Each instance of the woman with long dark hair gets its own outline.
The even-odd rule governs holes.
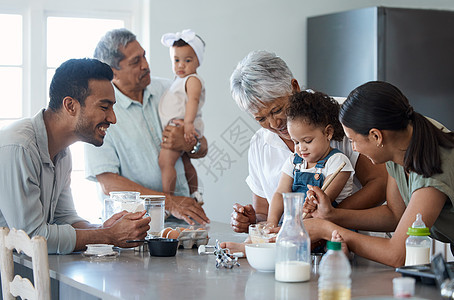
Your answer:
[[[403,265],[405,260],[405,243],[408,229],[416,219],[416,215],[420,213],[426,226],[431,228],[431,237],[450,244],[453,252],[454,234],[454,133],[443,131],[422,115],[414,111],[408,100],[399,89],[389,83],[376,81],[364,84],[352,91],[342,106],[340,113],[340,120],[354,150],[366,156],[375,164],[387,163],[388,179],[386,196],[387,204],[366,210],[350,210],[333,208],[325,194],[318,187],[313,187],[316,197],[317,209],[311,213],[315,218],[306,220],[305,224],[313,242],[319,239],[330,239],[334,230],[340,234],[350,250],[364,257],[395,267]],[[395,232],[391,239],[361,235],[345,228],[350,228],[371,231]]]

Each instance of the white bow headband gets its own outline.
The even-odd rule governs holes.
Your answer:
[[[200,65],[202,64],[204,52],[204,44],[200,38],[196,36],[195,32],[190,29],[186,29],[181,32],[173,33],[167,33],[162,36],[161,41],[162,44],[167,47],[172,47],[175,42],[181,39],[191,46],[197,56]]]

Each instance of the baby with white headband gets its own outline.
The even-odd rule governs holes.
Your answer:
[[[164,34],[161,40],[162,44],[170,48],[170,56],[172,63],[173,70],[176,76],[168,91],[162,97],[159,104],[159,113],[163,127],[169,124],[173,124],[179,126],[184,125],[184,136],[187,143],[195,143],[194,149],[190,153],[196,153],[200,146],[199,139],[203,136],[204,126],[201,116],[201,108],[205,101],[205,89],[204,82],[201,77],[197,74],[197,69],[201,64],[203,59],[205,44],[203,40],[190,29],[186,29],[181,32]],[[174,193],[176,182],[176,178],[175,163],[181,155],[182,157],[191,194],[200,202],[202,197],[198,191],[197,173],[187,154],[172,150],[161,148],[159,159],[159,164],[161,169],[163,193]]]

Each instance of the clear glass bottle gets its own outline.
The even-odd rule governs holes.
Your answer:
[[[415,221],[412,225],[412,227],[409,227],[407,233],[409,236],[406,240],[406,253],[405,266],[417,265],[430,263],[430,251],[432,242],[429,236],[430,234],[429,228],[427,228],[422,220],[422,215],[418,213]]]
[[[298,282],[309,281],[311,269],[310,262],[311,257],[310,248],[310,238],[304,227],[302,216],[302,207],[305,193],[283,193],[284,209],[284,217],[283,224],[276,239],[276,256],[275,279],[284,282]]]
[[[328,251],[322,258],[319,269],[320,275],[318,282],[318,300],[344,300],[351,299],[351,280],[350,276],[351,272],[351,267],[348,259],[341,249],[341,243],[328,241],[327,246]]]

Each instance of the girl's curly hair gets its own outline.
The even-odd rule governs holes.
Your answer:
[[[295,120],[300,119],[305,121],[312,125],[319,126],[323,128],[330,124],[334,129],[333,139],[338,141],[342,140],[345,134],[339,119],[340,104],[336,100],[321,92],[301,91],[292,95],[289,100],[289,105],[287,109],[287,120]]]

